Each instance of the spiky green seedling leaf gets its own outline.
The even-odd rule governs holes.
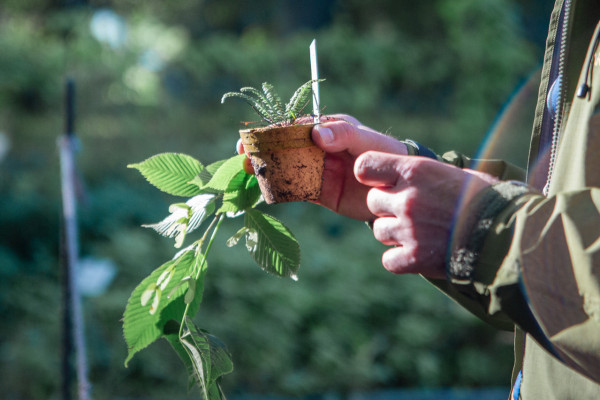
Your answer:
[[[308,81],[298,88],[294,93],[289,101],[286,105],[285,112],[288,118],[292,121],[296,119],[301,114],[303,110],[311,99],[312,89],[312,84],[315,82],[320,82],[325,80],[323,79],[316,80],[312,80]]]
[[[261,85],[262,91],[252,87],[242,87],[239,92],[230,92],[226,93],[222,96],[221,103],[224,103],[226,99],[234,97],[241,98],[249,104],[259,116],[263,120],[268,124],[293,124],[298,117],[302,115],[302,112],[310,100],[313,82],[322,82],[326,79],[320,79],[316,80],[311,80],[305,83],[298,88],[284,107],[280,97],[275,91],[273,85],[266,82]]]

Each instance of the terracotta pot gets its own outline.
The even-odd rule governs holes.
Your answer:
[[[313,124],[303,124],[281,127],[270,127],[241,130],[240,135],[246,152],[250,157],[261,190],[266,202],[270,204],[295,201],[304,201],[317,200],[321,192],[324,152],[312,142],[311,135]]]

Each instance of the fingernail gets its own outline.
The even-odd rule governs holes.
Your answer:
[[[332,143],[334,139],[333,132],[328,128],[321,126],[317,126],[316,129],[323,143],[327,144]]]

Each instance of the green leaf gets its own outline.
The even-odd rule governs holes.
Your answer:
[[[196,230],[209,216],[213,214],[216,208],[215,203],[217,197],[213,194],[201,194],[193,197],[184,204],[172,204],[169,208],[171,214],[161,221],[154,224],[144,224],[143,227],[151,228],[161,235],[170,238],[176,238]]]
[[[245,216],[245,225],[248,229],[246,232],[246,242],[248,250],[259,266],[266,271],[275,275],[297,279],[297,274],[300,264],[300,251],[298,242],[288,228],[283,225],[280,221],[273,217],[263,213],[255,209],[247,209]]]
[[[312,92],[312,85],[315,80],[308,81],[298,88],[292,96],[290,100],[286,105],[286,115],[294,119],[299,116],[303,109],[310,100]],[[324,81],[324,79],[319,79],[315,81],[318,82]]]
[[[221,207],[218,211],[218,213],[225,213],[236,214],[241,212],[256,205],[262,195],[255,176],[246,174],[244,178],[244,189],[231,192],[226,192],[223,197],[223,203]]]
[[[184,299],[185,304],[189,304],[192,303],[195,298],[196,283],[194,279],[190,277],[188,288],[185,294]]]
[[[142,305],[142,295],[148,296],[147,290],[157,283],[164,272],[170,268],[174,268],[173,274],[164,289],[169,294],[184,277],[190,275],[190,272],[201,265],[203,258],[201,253],[196,254],[195,246],[182,251],[175,259],[164,264],[155,270],[136,287],[130,297],[124,313],[123,322],[123,332],[128,348],[128,355],[125,361],[125,367],[137,352],[145,348],[159,338],[165,336],[164,328],[170,321],[174,321],[178,324],[182,319],[186,305],[184,299],[188,285],[181,285],[169,296],[161,296],[154,313],[150,314],[150,307]],[[204,284],[204,271],[201,272],[201,278],[196,281],[195,295],[194,300],[190,305],[189,314],[194,315],[197,311],[201,301]]]
[[[196,176],[188,183],[198,186],[202,190],[211,179],[214,174],[227,160],[225,158],[224,160],[220,160],[211,164],[207,166]]]
[[[191,285],[190,281],[194,279],[189,275],[181,279],[176,285],[176,286],[171,289],[167,296],[170,298],[181,286],[186,285]],[[188,286],[188,291],[191,287],[192,286]]]
[[[279,96],[275,91],[273,85],[267,82],[263,82],[262,87],[263,91],[267,99],[273,107],[278,116],[284,117],[284,108],[282,104],[281,98]]]
[[[205,168],[201,163],[188,155],[177,153],[163,153],[154,156],[140,163],[127,165],[128,167],[138,169],[143,176],[153,185],[164,192],[174,195],[187,197],[199,194],[201,192],[199,186],[189,183]]]
[[[205,400],[214,400],[221,399],[221,392],[218,388],[218,381],[220,377],[233,371],[233,364],[230,355],[222,341],[216,337],[198,328],[190,318],[185,318],[185,331],[181,338],[181,342],[185,349],[193,366],[196,380],[200,387]]]
[[[159,290],[164,291],[173,277],[175,270],[176,265],[174,264],[170,266],[171,267],[165,269],[161,274],[157,280],[156,285],[161,289]]]
[[[164,337],[169,343],[177,354],[183,363],[186,369],[188,377],[188,391],[191,391],[197,382],[194,366],[185,348],[181,342],[179,338],[179,324],[175,324],[177,325],[170,330],[171,333],[165,335]]]
[[[237,232],[227,240],[226,244],[228,247],[232,247],[238,244],[242,237],[243,237],[249,232],[248,228],[244,226]],[[146,290],[154,290],[156,286],[155,284],[153,287],[150,287]]]
[[[272,116],[269,110],[265,107],[260,98],[250,96],[244,93],[232,92],[223,95],[220,103],[224,103],[227,98],[233,97],[237,97],[242,99],[246,101],[255,111],[260,117],[269,123],[273,123]],[[249,89],[247,88],[241,88],[244,89]]]
[[[243,188],[245,181],[245,176],[246,174],[243,169],[243,161],[246,156],[243,154],[228,158],[216,171],[210,180],[206,185],[206,188],[222,192],[230,192]]]
[[[277,121],[277,112],[276,107],[263,93],[256,89],[252,87],[245,87],[241,89],[240,88],[240,92],[244,94],[250,93],[253,96],[255,103],[263,107],[272,123]]]
[[[155,294],[157,287],[157,283],[152,281],[142,293],[140,298],[140,302],[142,306],[146,306],[153,297]]]
[[[205,169],[206,173],[210,174],[210,176],[214,175],[217,170],[227,161],[227,159],[223,159],[212,163],[208,165]]]

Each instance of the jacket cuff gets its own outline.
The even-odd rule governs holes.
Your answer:
[[[475,266],[481,261],[479,260],[485,239],[491,228],[496,217],[517,198],[531,192],[531,188],[519,181],[502,181],[480,192],[472,203],[470,217],[456,224],[453,230],[453,240],[450,244],[447,259],[447,274],[450,281],[457,284],[468,284],[473,283],[475,270]]]
[[[409,139],[405,139],[403,142],[407,147],[408,155],[417,156],[421,156],[431,158],[435,160],[441,161],[441,157],[440,157],[434,152],[430,149],[413,140]]]

